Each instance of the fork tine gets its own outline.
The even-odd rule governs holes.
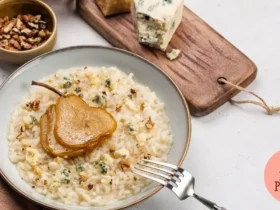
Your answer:
[[[178,168],[177,166],[171,164],[165,163],[164,163],[157,161],[145,159],[141,159],[141,161],[151,163],[157,164],[163,166],[174,169],[175,170],[179,169]]]
[[[168,181],[172,178],[170,176],[162,174],[155,172],[150,171],[136,167],[134,167],[134,168],[143,172],[144,172],[155,175],[168,180]]]
[[[167,170],[168,169],[165,169],[153,166],[147,164],[143,164],[139,163],[137,164],[144,167],[146,167],[154,169],[167,173],[171,175],[173,175],[177,172],[175,170],[175,172]]]
[[[137,175],[141,176],[154,181],[159,183],[165,186],[167,185],[167,182],[163,180],[150,176],[147,175],[143,173],[137,172],[133,170],[132,172]]]

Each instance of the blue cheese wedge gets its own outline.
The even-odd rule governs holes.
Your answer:
[[[138,36],[139,42],[154,48],[160,49],[165,51],[171,39],[182,20],[183,8],[184,7],[183,0],[133,0],[132,11],[132,16],[133,20]]]

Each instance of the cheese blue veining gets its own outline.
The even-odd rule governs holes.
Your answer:
[[[160,49],[165,51],[171,39],[182,20],[183,8],[183,0],[133,0],[132,13],[133,20],[138,36],[139,42],[148,46]]]

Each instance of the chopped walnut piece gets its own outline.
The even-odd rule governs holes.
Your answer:
[[[20,45],[25,49],[27,50],[32,48],[32,45],[29,44],[24,41],[21,41]]]
[[[143,111],[145,108],[145,103],[143,101],[140,106],[140,110]]]
[[[52,34],[53,33],[48,30],[44,31],[46,32],[47,37],[51,36]]]
[[[123,172],[127,172],[130,167],[129,163],[125,162],[127,161],[121,160],[119,163],[120,166]]]
[[[16,40],[19,40],[19,35],[15,34],[17,35],[13,35],[12,38]]]
[[[30,29],[26,28],[22,30],[21,29],[21,33],[27,36],[28,37],[30,37],[32,35],[32,31]]]
[[[19,41],[21,42],[26,40],[27,38],[24,36],[19,36]]]
[[[29,22],[28,25],[29,26],[34,29],[39,29],[39,25]]]
[[[15,48],[19,50],[21,49],[21,47],[19,43],[19,42],[14,39],[11,39],[9,42],[9,44],[13,46]]]
[[[29,43],[32,45],[39,44],[40,43],[42,39],[39,37],[35,37],[37,38],[28,38],[27,41]]]
[[[40,100],[36,100],[38,99],[35,100],[30,102],[26,104],[26,108],[27,107],[32,110],[37,111],[39,110],[40,106]]]
[[[135,94],[134,95],[137,93],[135,89],[130,89],[131,94]]]
[[[3,37],[6,39],[11,39],[11,35],[9,34],[3,34]]]
[[[42,17],[42,15],[36,15],[35,18],[36,21],[40,21]]]
[[[44,30],[40,30],[38,34],[39,37],[46,37],[46,32]]]
[[[20,33],[19,29],[15,28],[13,28],[13,32],[16,32],[18,35]]]
[[[152,121],[150,116],[147,122],[146,121],[145,127],[148,129],[152,129],[154,125],[154,123]]]
[[[23,126],[20,127],[20,132],[24,132],[25,131],[25,127]]]
[[[120,112],[122,108],[122,105],[116,105],[116,112]]]
[[[5,39],[0,42],[0,47],[5,48],[9,45],[9,44],[8,40]]]
[[[31,33],[31,36],[34,37],[38,38],[40,37],[35,37],[38,35],[39,31],[35,29],[33,29]]]
[[[9,33],[15,25],[16,23],[16,19],[13,19],[13,20],[8,23],[10,24],[7,24],[4,28],[4,33]]]
[[[93,189],[94,185],[92,184],[88,184],[88,188],[89,190]]]
[[[23,15],[22,18],[25,23],[28,23],[30,20],[30,15]]]
[[[17,18],[16,25],[16,29],[20,30],[24,28],[24,24],[23,23],[20,19],[21,18]],[[14,29],[15,29],[15,28],[14,27]]]

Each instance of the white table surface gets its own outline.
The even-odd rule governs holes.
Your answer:
[[[264,168],[269,158],[280,149],[280,143],[279,114],[274,116],[268,116],[260,109],[250,105],[236,106],[228,103],[207,117],[193,118],[193,131],[192,142],[186,159],[183,166],[196,177],[196,192],[224,206],[229,210],[275,210],[280,208],[280,203],[272,198],[265,188],[264,179]],[[262,96],[272,105],[280,105],[280,60],[280,0],[189,0],[184,3],[253,60],[259,68],[257,79],[249,88]],[[74,11],[70,0],[45,0],[56,12],[58,20],[58,39],[55,49],[76,45],[110,45],[106,41],[83,21]],[[179,210],[183,209],[190,210],[206,209],[192,198],[181,202],[169,190],[165,189],[156,195],[136,206],[130,208],[130,210],[140,210],[144,209],[157,210]],[[18,67],[0,62],[0,83]],[[248,99],[246,94],[239,94],[238,99]]]

